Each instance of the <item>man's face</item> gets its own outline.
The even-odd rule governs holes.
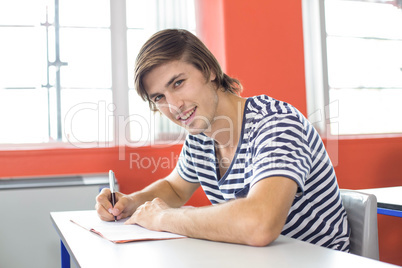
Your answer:
[[[211,81],[215,79],[215,75],[211,74],[210,79],[207,81],[201,72],[192,65],[183,61],[172,61],[155,68],[145,76],[143,80],[145,88],[150,98],[159,110],[172,121],[188,130],[190,134],[198,134],[208,130],[214,118],[216,112],[218,101],[216,85]]]

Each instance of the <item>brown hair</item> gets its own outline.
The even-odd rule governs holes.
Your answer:
[[[199,39],[189,31],[180,29],[167,29],[155,33],[142,47],[136,59],[134,78],[136,91],[142,99],[148,101],[151,110],[156,111],[155,104],[150,100],[143,83],[144,76],[156,67],[174,60],[183,60],[191,64],[203,73],[204,76],[208,81],[211,73],[216,74],[215,82],[218,87],[235,94],[239,93],[243,89],[239,80],[230,77],[224,73],[215,57]]]

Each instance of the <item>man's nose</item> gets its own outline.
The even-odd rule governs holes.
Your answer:
[[[171,93],[166,95],[169,111],[174,115],[179,115],[182,110],[184,102],[183,101],[180,97],[175,94],[173,94]]]

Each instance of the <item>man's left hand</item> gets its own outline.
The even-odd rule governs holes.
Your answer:
[[[124,224],[137,224],[148,229],[158,231],[164,231],[161,227],[161,217],[164,211],[170,208],[161,198],[156,198],[151,201],[146,201],[143,205],[139,206],[135,212]]]

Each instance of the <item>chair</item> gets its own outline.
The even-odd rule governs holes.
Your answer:
[[[373,259],[379,260],[378,234],[377,221],[377,200],[375,195],[363,193],[352,190],[341,189],[340,191],[343,204],[346,210],[349,224],[351,229],[350,242],[350,253]]]

